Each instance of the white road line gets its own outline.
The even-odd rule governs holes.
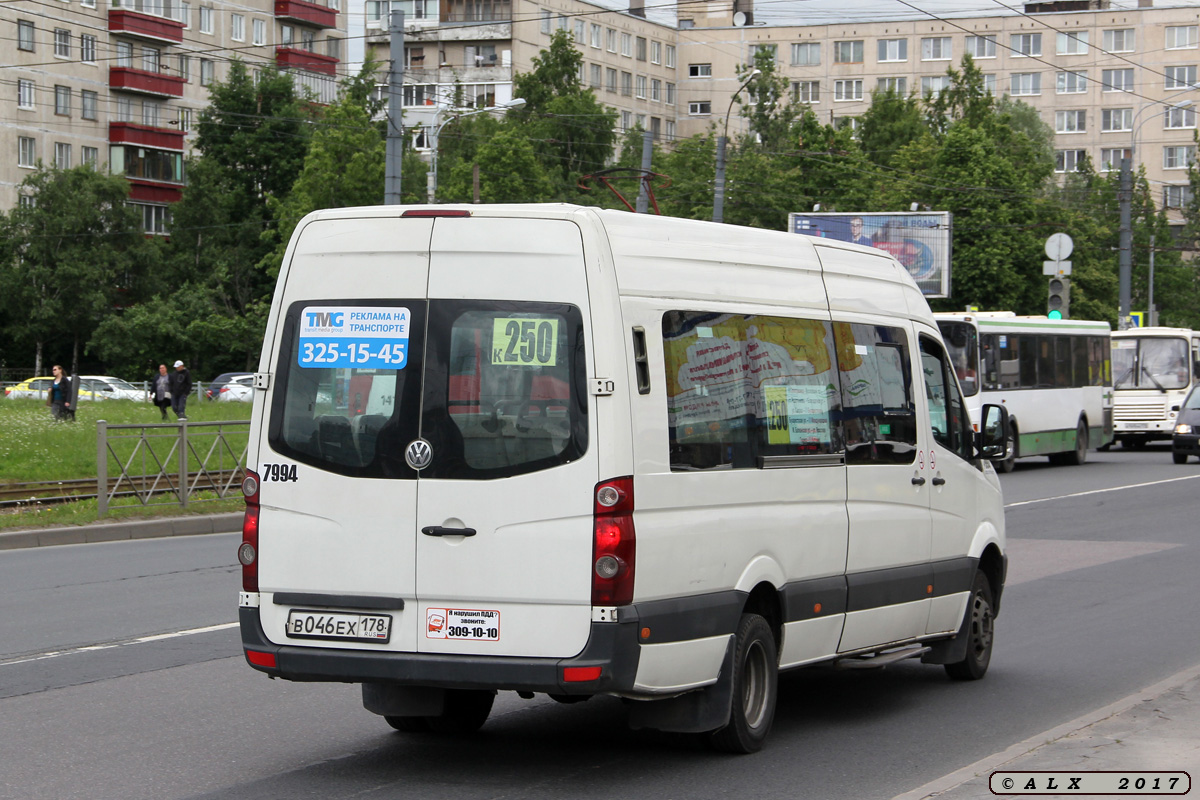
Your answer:
[[[229,623],[147,636],[122,641],[83,646],[59,651],[50,651],[8,660],[0,660],[0,667],[33,662],[70,655],[100,651],[138,644],[154,642],[211,632],[225,630],[238,626],[238,622]]]
[[[1004,508],[1012,508],[1032,504],[1103,493],[1120,490],[1146,487],[1200,478],[1200,474],[1137,484],[1118,486],[1100,489],[1017,502],[1006,504]]]

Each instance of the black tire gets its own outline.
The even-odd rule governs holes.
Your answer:
[[[950,677],[957,680],[977,680],[983,678],[988,669],[992,652],[994,636],[994,628],[993,595],[989,580],[982,571],[977,571],[974,578],[971,593],[965,614],[962,635],[968,636],[966,656],[962,661],[945,665],[945,670]]]
[[[733,687],[730,720],[726,726],[710,734],[710,742],[715,749],[726,752],[742,754],[757,752],[763,746],[773,722],[778,692],[778,658],[776,642],[770,626],[762,616],[748,613],[742,615],[737,629],[732,677]]]
[[[437,733],[450,734],[469,734],[479,730],[486,721],[492,708],[496,695],[495,691],[483,690],[456,690],[446,689],[443,715],[425,718],[430,729]]]
[[[426,717],[400,716],[385,716],[384,719],[391,727],[398,731],[408,733],[419,733],[428,732],[430,728]]]
[[[1011,424],[1006,442],[1006,450],[1007,454],[1006,458],[995,463],[995,467],[998,472],[1005,474],[1011,473],[1015,466],[1019,438],[1018,431],[1015,424]]]
[[[1056,454],[1050,457],[1052,463],[1064,465],[1081,465],[1086,462],[1089,445],[1089,430],[1081,419],[1077,426],[1075,447],[1072,451]]]
[[[1185,453],[1179,452],[1174,452],[1172,453],[1174,464],[1186,464],[1189,456]]]

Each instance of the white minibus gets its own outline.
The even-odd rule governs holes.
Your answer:
[[[571,702],[602,694],[625,698],[632,727],[707,734],[717,749],[751,753],[763,745],[775,716],[778,672],[825,662],[879,667],[908,657],[943,666],[952,679],[978,679],[988,670],[1006,570],[1003,503],[993,460],[1003,458],[1008,417],[1000,406],[985,407],[981,432],[973,432],[954,371],[926,301],[903,266],[880,250],[777,232],[564,205],[335,208],[311,213],[297,226],[282,263],[255,382],[241,561],[240,625],[247,662],[273,678],[361,683],[364,706],[401,732],[467,732],[484,725],[498,690]]]
[[[1200,382],[1200,332],[1180,328],[1150,327],[1117,331],[1112,334],[1112,357],[1115,437],[1123,447],[1138,448],[1153,440],[1168,440],[1172,438],[1180,408],[1191,387]]]

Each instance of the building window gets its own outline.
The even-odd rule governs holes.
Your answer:
[[[966,54],[971,55],[973,59],[988,58],[996,58],[997,37],[993,34],[989,35],[971,35],[966,37],[965,42],[965,50]]]
[[[643,100],[647,98],[647,77],[642,75],[636,75],[636,84],[635,97]]]
[[[1102,84],[1104,92],[1122,91],[1131,92],[1134,90],[1134,71],[1131,67],[1124,69],[1107,69],[1102,71]]]
[[[1102,109],[1101,114],[1102,123],[1101,130],[1104,132],[1117,132],[1132,131],[1132,126],[1133,108],[1116,108],[1114,109]]]
[[[1055,129],[1058,134],[1086,132],[1086,112],[1083,110],[1070,110],[1068,111],[1059,111],[1055,112]]]
[[[708,77],[712,77],[712,68],[711,64],[690,64],[688,68],[688,74],[689,78]]]
[[[180,78],[187,82],[190,82],[190,57],[185,54],[179,54],[177,57],[177,70]]]
[[[36,148],[35,139],[28,137],[18,137],[18,167],[33,168],[36,166]]]
[[[608,52],[615,53],[617,52],[617,30],[609,28],[606,31],[606,49]]]
[[[636,37],[635,44],[635,59],[642,62],[646,62],[648,58],[648,40],[643,37]]]
[[[544,8],[540,10],[540,29],[541,33],[549,35],[552,31],[552,14],[550,10]]]
[[[35,28],[34,23],[29,21],[18,20],[18,50],[31,52],[35,51]]]
[[[598,49],[602,49],[602,26],[591,22],[589,31],[590,35],[589,43],[592,48]]]
[[[1168,185],[1164,187],[1163,206],[1170,208],[1184,208],[1191,204],[1192,200],[1192,191],[1190,185]]]
[[[657,102],[661,102],[662,98],[662,82],[657,79],[652,79],[650,86],[650,100]]]
[[[55,142],[55,148],[54,165],[56,169],[67,170],[71,168],[72,152],[72,145],[68,143]]]
[[[1042,56],[1041,33],[1022,33],[1020,34],[1012,34],[1010,40],[1010,45],[1013,55],[1017,57],[1027,57]]]
[[[80,0],[80,6],[87,8],[96,8],[96,0]]]
[[[1086,54],[1088,51],[1089,31],[1079,31],[1070,33],[1062,32],[1056,33],[1056,54],[1063,55]]]
[[[1164,154],[1163,165],[1163,169],[1184,169],[1189,167],[1195,159],[1195,145],[1189,145],[1187,146],[1166,146],[1163,150]]]
[[[676,67],[676,49],[674,45],[667,44],[665,48],[665,61],[664,66],[673,69]]]
[[[617,70],[614,68],[606,68],[606,78],[605,87],[608,92],[617,92]]]
[[[70,58],[71,50],[71,32],[66,29],[54,29],[54,55],[59,58]]]
[[[116,42],[116,63],[118,67],[127,68],[132,68],[133,64],[133,53],[132,44],[125,42]]]
[[[1103,50],[1110,52],[1133,52],[1135,48],[1134,29],[1116,29],[1103,31]]]
[[[180,2],[180,21],[182,21],[185,29],[191,29],[191,23],[190,2]]]
[[[281,45],[285,47],[291,47],[294,43],[294,27],[290,25],[281,25],[280,31],[281,33]]]
[[[626,72],[621,72],[621,96],[631,96],[633,87],[633,78],[632,73]]]
[[[665,122],[665,136],[668,141],[674,141],[676,134],[676,124],[674,120],[668,119]]]
[[[1166,28],[1166,49],[1196,49],[1200,40],[1198,36],[1200,26],[1179,26]]]
[[[567,17],[563,14],[559,14],[557,17],[557,29],[562,31],[568,30],[569,26],[569,22]]]
[[[652,40],[650,43],[650,62],[657,65],[661,64],[662,48],[661,42]]]
[[[994,74],[983,74],[983,90],[987,93],[994,95],[997,95],[997,76]]]
[[[33,110],[35,107],[35,85],[32,80],[18,79],[18,108],[26,110]]]
[[[1100,171],[1106,172],[1119,170],[1122,158],[1132,158],[1132,148],[1103,148],[1101,152],[1100,167]]]
[[[676,103],[676,84],[667,82],[665,86],[665,101],[667,105],[674,106]]]
[[[573,37],[575,42],[579,43],[582,46],[585,42],[586,23],[582,18],[577,18],[575,22],[575,27]]]
[[[1014,96],[1027,95],[1037,95],[1041,93],[1040,82],[1040,73],[1017,73],[1012,75],[1011,80],[1011,93]]]
[[[1165,129],[1191,129],[1196,127],[1196,112],[1194,108],[1189,107],[1187,108],[1168,108],[1165,112]]]
[[[307,52],[315,52],[315,32],[311,31],[312,30],[301,29],[301,49]]]
[[[759,51],[765,51],[772,62],[777,62],[778,47],[774,44],[753,44],[749,46],[748,56],[749,54],[749,63],[753,64]]]
[[[633,38],[631,33],[621,33],[620,54],[626,57],[632,57],[633,53]]]
[[[711,101],[693,101],[689,103],[689,114],[694,116],[711,114]]]
[[[214,80],[214,63],[211,59],[200,58],[200,83],[204,86],[210,86]]]
[[[335,37],[329,37],[325,39],[326,55],[338,61],[341,61],[342,49],[342,39]],[[489,66],[494,64],[494,46],[492,46],[492,61],[486,62]]]
[[[900,77],[892,77],[888,78],[878,78],[876,88],[878,92],[891,92],[904,97],[907,93],[907,87],[906,78]]]
[[[199,31],[203,34],[212,34],[214,29],[213,26],[213,8],[209,6],[201,6],[199,10]]]
[[[142,110],[142,124],[151,127],[160,127],[160,103],[150,100],[144,100]]]
[[[1062,94],[1085,93],[1087,89],[1087,71],[1065,71],[1057,73],[1057,93]]]
[[[252,44],[256,46],[263,46],[266,42],[266,25],[264,20],[260,19],[252,19],[252,31],[253,39]]]
[[[95,147],[85,146],[81,148],[81,165],[90,167],[94,169],[98,168],[98,156],[99,150]]]
[[[80,37],[80,43],[81,61],[85,63],[95,63],[96,59],[96,51],[97,37],[90,34],[82,34]]]
[[[89,120],[96,120],[98,117],[98,95],[96,91],[81,90],[81,118]]]
[[[55,114],[62,116],[70,116],[71,95],[71,90],[68,86],[55,85]]]
[[[1165,68],[1165,74],[1166,78],[1165,85],[1165,89],[1185,89],[1192,88],[1197,82],[1197,65],[1190,65],[1188,66],[1169,66]]]
[[[130,204],[139,208],[143,217],[143,229],[144,233],[155,235],[167,235],[170,217],[168,206],[141,204]]]
[[[938,76],[923,76],[921,79],[921,92],[922,96],[938,95],[950,88],[950,78],[946,75],[940,75]]]
[[[791,66],[816,66],[820,65],[820,43],[814,42],[807,42],[805,43],[795,43],[791,45]]]
[[[863,98],[863,81],[859,79],[834,80],[834,101],[861,101]]]
[[[160,63],[160,51],[153,48],[142,48],[142,69],[148,72],[158,72]]]
[[[800,81],[792,83],[792,98],[794,102],[810,104],[819,102],[819,81]]]
[[[922,47],[922,60],[949,60],[952,56],[952,41],[950,37],[931,37],[921,39]]]
[[[863,63],[864,55],[864,44],[862,40],[854,40],[852,41],[836,41],[833,43],[834,53],[834,63],[844,64],[849,63]]]
[[[622,111],[621,114],[621,125],[620,123],[621,130],[626,131],[632,130],[633,126],[633,114],[629,111]]]
[[[603,75],[603,67],[599,64],[594,63],[590,65],[590,79],[589,86],[593,89],[600,89],[602,85]]]
[[[1086,158],[1086,150],[1078,149],[1080,150],[1059,150],[1055,151],[1055,160],[1056,162],[1055,171],[1060,173],[1073,172],[1077,171]]]
[[[462,87],[463,95],[467,107],[478,108],[487,108],[495,105],[495,96],[496,84],[467,84]]]
[[[18,204],[20,208],[31,209],[36,207],[36,198],[32,196],[22,194],[18,196]]]
[[[132,122],[132,101],[126,97],[118,97],[116,100],[116,116],[118,122]]]
[[[653,140],[660,140],[662,129],[662,119],[658,117],[650,117],[650,131]]]
[[[903,62],[907,60],[907,39],[901,38],[899,39],[882,39],[878,41],[878,61],[882,63],[885,62]]]
[[[193,110],[189,108],[180,108],[178,111],[178,127],[180,132],[187,133],[192,132],[194,125],[194,121]]]
[[[232,40],[240,42],[245,40],[245,17],[241,14],[231,14],[231,36]]]

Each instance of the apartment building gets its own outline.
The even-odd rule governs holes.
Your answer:
[[[142,209],[145,231],[160,234],[168,231],[170,204],[180,199],[186,180],[184,163],[199,112],[208,102],[208,86],[225,77],[232,58],[239,57],[250,66],[273,64],[289,72],[321,102],[330,102],[335,96],[347,25],[336,0],[237,0],[17,0],[0,5],[6,56],[0,79],[8,89],[0,94],[0,209],[30,200],[19,196],[18,184],[41,163],[67,168],[88,162],[127,176],[132,186],[131,200]]]

